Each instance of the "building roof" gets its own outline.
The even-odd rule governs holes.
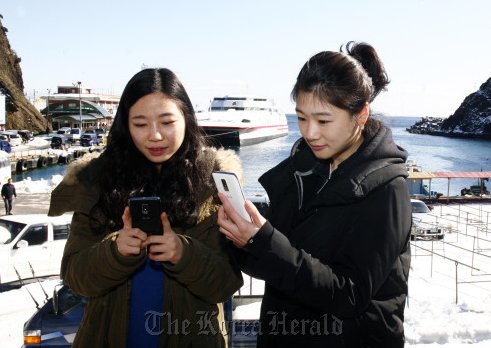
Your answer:
[[[491,171],[482,171],[478,172],[410,172],[408,179],[428,179],[443,178],[447,179],[458,178],[491,178]]]
[[[80,111],[79,102],[80,104],[80,99],[76,98],[68,99],[59,100],[49,105],[49,113],[54,117],[65,115],[79,115]],[[103,117],[111,117],[111,114],[104,108],[96,103],[86,100],[81,99],[82,109],[82,113],[86,115],[87,114],[99,115]],[[75,103],[76,107],[70,106],[65,108],[65,104],[70,102]],[[48,108],[47,107],[40,111],[42,114],[46,115]]]

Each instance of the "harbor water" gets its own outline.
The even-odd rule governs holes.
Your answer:
[[[417,165],[421,166],[423,171],[491,171],[491,141],[478,139],[465,139],[407,133],[406,129],[420,119],[420,117],[385,117],[381,120],[391,128],[395,143],[410,153],[408,159],[415,161]],[[277,139],[252,146],[244,147],[237,150],[243,163],[245,180],[245,191],[247,195],[263,191],[257,180],[261,174],[289,156],[292,144],[301,136],[298,129],[296,115],[288,115],[289,133],[287,137]],[[452,179],[450,183],[450,195],[459,195],[462,188],[478,184],[477,179]],[[432,191],[440,192],[447,195],[448,179],[433,179],[431,185]],[[491,182],[485,182],[486,186],[491,187]]]
[[[410,158],[425,171],[491,171],[491,141],[476,139],[463,139],[407,133],[406,128],[418,121],[420,117],[384,117],[383,121],[391,128],[395,142],[408,151]],[[288,136],[249,146],[234,149],[240,156],[244,170],[244,177],[245,183],[244,190],[247,196],[265,193],[257,179],[265,172],[289,156],[291,146],[301,136],[297,124],[296,115],[288,115],[289,132]],[[29,178],[33,181],[40,180],[48,180],[55,175],[63,175],[66,168],[66,165],[55,165],[19,173],[13,176],[15,183]],[[462,188],[477,184],[477,179],[452,179],[450,183],[450,195],[459,195]],[[431,185],[431,189],[446,195],[448,182],[446,179],[433,179]],[[491,182],[485,182],[486,186],[491,187]]]

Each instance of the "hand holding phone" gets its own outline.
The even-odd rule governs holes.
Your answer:
[[[163,235],[163,225],[160,216],[162,212],[161,202],[159,197],[131,197],[129,200],[129,205],[131,216],[132,228],[139,228],[149,235]]]
[[[252,221],[244,206],[245,202],[245,197],[239,181],[237,177],[234,173],[221,171],[214,171],[212,175],[216,185],[218,192],[223,193],[231,203],[236,211],[243,217],[249,221]]]

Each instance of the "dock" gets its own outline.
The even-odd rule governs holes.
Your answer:
[[[81,157],[88,153],[96,151],[101,151],[102,147],[88,147],[74,146],[64,150],[58,150],[52,149],[48,146],[44,146],[42,147],[23,147],[19,149],[13,148],[11,153],[9,154],[12,173],[17,173],[53,165],[62,164],[68,164],[80,157]]]

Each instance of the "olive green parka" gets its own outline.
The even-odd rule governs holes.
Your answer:
[[[142,265],[145,259],[144,251],[139,256],[125,257],[119,254],[116,247],[117,232],[98,234],[91,229],[89,216],[91,210],[99,200],[100,191],[96,181],[99,159],[84,156],[69,167],[63,180],[53,191],[48,215],[55,216],[74,211],[70,233],[64,252],[61,268],[61,277],[75,292],[90,297],[82,321],[72,347],[108,348],[113,347],[121,348],[126,346],[129,318],[129,304],[132,274]],[[160,347],[225,347],[227,326],[224,320],[222,303],[231,297],[243,283],[241,273],[230,253],[231,246],[220,232],[216,222],[218,207],[214,198],[215,192],[208,192],[198,200],[200,205],[198,224],[188,229],[173,228],[180,238],[184,247],[181,260],[173,265],[164,265],[164,297],[163,312],[158,315],[159,321],[152,323],[152,332],[161,332]],[[199,161],[206,163],[210,179],[212,170],[234,171],[240,178],[242,173],[239,159],[233,151],[207,148],[202,151]],[[85,175],[79,175],[83,168]]]

